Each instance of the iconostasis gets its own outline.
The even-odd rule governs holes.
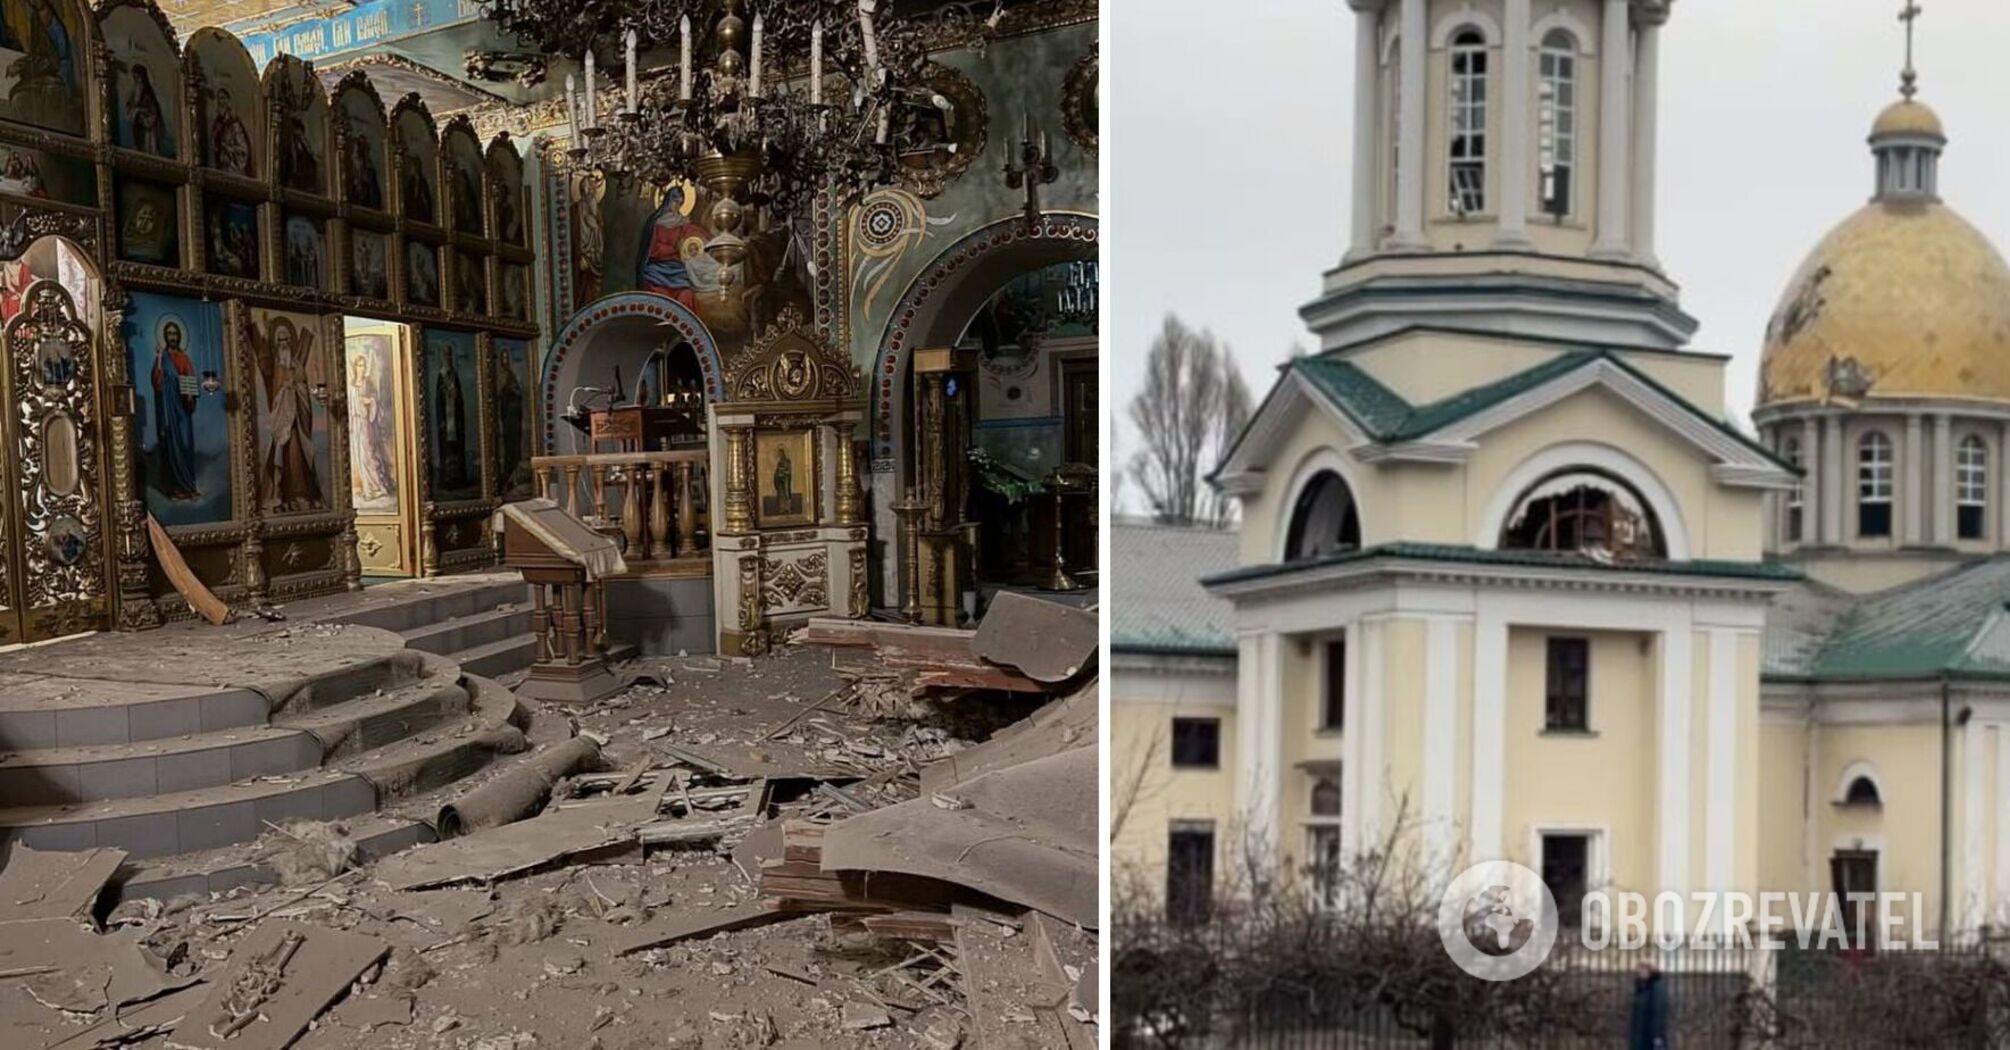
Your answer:
[[[180,41],[152,0],[8,0],[0,17],[0,318],[14,331],[37,281],[54,281],[87,331],[93,363],[77,422],[101,438],[81,472],[98,503],[79,555],[117,566],[107,590],[81,603],[130,627],[188,614],[149,548],[146,517],[159,521],[196,577],[228,601],[274,600],[354,587],[362,574],[430,574],[491,559],[490,514],[505,497],[528,494],[534,410],[530,239],[522,154],[506,132],[484,145],[465,116],[438,123],[417,95],[384,99],[360,70],[329,84],[307,61],[279,54],[261,72],[237,38],[207,27]],[[12,580],[0,600],[30,607],[42,596],[32,580]],[[33,524],[46,516],[16,500],[0,500],[0,517]],[[14,418],[9,434],[40,425]],[[79,545],[40,536],[60,551]]]

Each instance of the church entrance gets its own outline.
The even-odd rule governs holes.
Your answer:
[[[349,415],[350,481],[356,518],[357,552],[364,575],[398,577],[420,573],[420,503],[416,496],[416,412],[413,406],[413,355],[411,326],[348,316],[345,320],[344,367]]]
[[[0,402],[12,407],[0,424],[6,455],[0,459],[0,599],[0,643],[32,642],[109,626],[108,516],[105,511],[101,390],[106,381],[96,339],[99,282],[83,255],[67,242],[47,239],[31,247],[20,260],[0,264],[0,354]]]

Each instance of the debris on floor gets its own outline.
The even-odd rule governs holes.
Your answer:
[[[378,857],[357,847],[367,829],[273,816],[260,840],[231,859],[266,871],[267,881],[166,901],[137,898],[110,907],[129,871],[116,849],[58,853],[13,846],[0,869],[0,1047],[99,1048],[485,1050],[805,1047],[1006,1050],[1095,1046],[1096,716],[1093,613],[1001,596],[1002,636],[819,619],[761,660],[684,657],[630,661],[622,692],[573,711],[544,710],[526,733],[532,749],[392,815],[424,822],[434,839]]]

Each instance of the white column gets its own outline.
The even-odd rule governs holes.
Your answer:
[[[1985,746],[1985,723],[1972,719],[1962,730],[1964,796],[1962,800],[1962,896],[1957,913],[1963,934],[1970,934],[1978,929],[1987,916],[1984,909],[1987,898],[1987,888],[1984,845],[1985,841],[1986,778],[1988,773]]]
[[[1638,28],[1633,85],[1634,102],[1632,136],[1633,153],[1632,242],[1635,255],[1642,263],[1659,269],[1659,262],[1655,253],[1656,169],[1657,162],[1659,38],[1661,23],[1666,18],[1665,9],[1642,8],[1643,20]]]
[[[1268,672],[1266,658],[1275,652],[1276,636],[1272,634],[1243,635],[1238,644],[1238,688],[1236,726],[1238,741],[1237,813],[1245,823],[1244,831],[1252,842],[1275,842],[1276,797],[1274,789],[1281,755],[1268,745],[1270,734],[1268,726],[1281,702],[1273,687],[1274,675]],[[1231,851],[1241,845],[1230,842]]]
[[[1605,0],[1600,60],[1600,123],[1598,161],[1599,185],[1598,230],[1591,254],[1604,258],[1629,258],[1628,226],[1630,217],[1629,188],[1631,106],[1630,102],[1631,54],[1629,0]]]
[[[1376,215],[1378,158],[1377,139],[1379,69],[1379,10],[1382,0],[1354,0],[1356,15],[1356,55],[1352,181],[1353,205],[1348,262],[1373,254],[1378,240]]]
[[[1918,488],[1932,499],[1932,543],[1948,547],[1954,543],[1953,444],[1950,415],[1942,413],[1934,416],[1933,445],[1933,474],[1931,479],[1918,479]]]
[[[1381,621],[1365,621],[1360,625],[1362,716],[1358,731],[1361,738],[1360,758],[1363,786],[1359,799],[1364,849],[1378,849],[1383,845],[1385,798],[1389,789],[1384,752],[1386,712],[1385,695],[1385,639],[1388,625]],[[1346,731],[1351,735],[1357,731],[1352,725]]]
[[[1427,621],[1425,678],[1423,813],[1426,848],[1425,861],[1431,870],[1441,870],[1456,854],[1454,799],[1456,772],[1454,767],[1458,744],[1457,687],[1460,659],[1457,647],[1459,620],[1448,616],[1434,616]]]
[[[1820,418],[1823,431],[1822,476],[1823,497],[1822,510],[1824,541],[1833,545],[1847,542],[1843,526],[1844,489],[1845,478],[1841,419],[1833,414]]]
[[[1808,546],[1826,541],[1821,507],[1826,488],[1821,479],[1821,469],[1826,460],[1825,451],[1820,447],[1818,426],[1814,417],[1808,416],[1801,421],[1802,431],[1801,446],[1802,450],[1803,486],[1802,500],[1803,528],[1800,543]]]
[[[1713,628],[1709,631],[1706,766],[1706,850],[1705,854],[1706,890],[1724,893],[1737,889],[1735,858],[1738,804],[1738,715],[1737,706],[1739,633],[1729,628]]]
[[[1691,627],[1686,618],[1660,633],[1661,660],[1657,726],[1658,834],[1658,892],[1688,893],[1690,886],[1691,834],[1690,780],[1691,688],[1693,675]]]
[[[1363,725],[1362,682],[1363,632],[1361,623],[1357,621],[1346,625],[1343,670],[1344,675],[1342,757],[1342,849],[1349,857],[1373,846],[1364,841],[1360,800],[1365,798],[1374,780],[1367,774],[1362,756],[1363,733],[1358,729]]]
[[[1994,899],[1992,913],[2010,904],[2010,724],[1999,723],[1994,726],[1996,745],[1994,784],[1994,797],[1998,800],[1995,809]]]
[[[1501,163],[1496,248],[1522,251],[1533,247],[1526,230],[1529,190],[1532,94],[1530,0],[1506,0],[1504,35],[1504,90],[1501,96]]]
[[[1999,546],[2010,547],[2010,469],[2006,469],[2006,465],[2010,465],[2010,422],[2004,422],[1999,429],[1999,439],[1996,444],[1995,459],[1991,461],[1992,470],[2001,480],[2001,487],[1994,510],[1999,529]]]
[[[1471,765],[1471,846],[1468,864],[1504,858],[1503,795],[1505,788],[1505,721],[1508,625],[1500,615],[1482,609],[1475,625]]]
[[[1903,507],[1902,539],[1907,546],[1925,543],[1926,529],[1924,510],[1926,501],[1923,495],[1927,479],[1924,469],[1924,451],[1923,420],[1918,413],[1910,413],[1906,416],[1904,438],[1904,473],[1898,485]]]
[[[1395,236],[1391,245],[1400,250],[1424,250],[1427,246],[1423,232],[1424,213],[1425,147],[1427,72],[1427,0],[1402,0],[1399,51],[1400,72],[1399,111],[1398,210]]]

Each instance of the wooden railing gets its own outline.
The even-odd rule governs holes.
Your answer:
[[[533,457],[533,467],[542,494],[597,529],[624,540],[624,557],[634,571],[640,563],[683,562],[695,568],[699,562],[709,565],[711,528],[706,498],[708,452],[697,450],[606,453]]]

